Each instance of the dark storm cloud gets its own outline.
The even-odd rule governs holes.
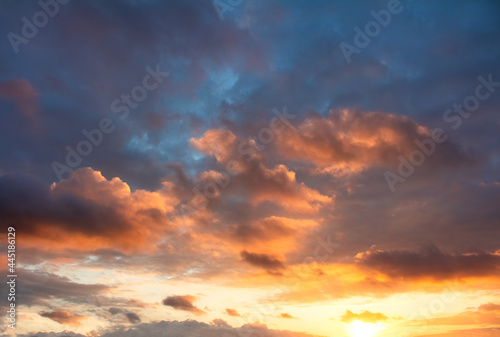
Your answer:
[[[432,278],[438,280],[443,280],[456,278],[475,277],[482,277],[490,275],[500,276],[500,255],[492,253],[474,251],[469,253],[455,254],[442,253],[436,246],[429,246],[418,252],[404,250],[380,251],[369,252],[361,254],[359,258],[360,264],[395,278]]]

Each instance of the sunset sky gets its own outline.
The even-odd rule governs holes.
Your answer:
[[[312,0],[40,0],[0,0],[0,229],[1,316],[0,335],[30,337],[292,337],[481,337],[500,336],[500,1],[490,0],[374,0],[370,1]],[[16,231],[16,330],[9,328],[7,233],[9,226]]]

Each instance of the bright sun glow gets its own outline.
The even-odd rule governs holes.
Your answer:
[[[368,323],[357,321],[353,321],[350,325],[350,332],[352,337],[370,337],[374,336],[377,331],[381,330],[385,328],[380,324],[376,324]]]

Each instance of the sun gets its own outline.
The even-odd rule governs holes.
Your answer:
[[[359,321],[353,321],[350,325],[350,332],[352,337],[370,337],[374,336],[377,331],[380,330],[384,329],[384,328],[381,324],[377,324],[367,323]]]

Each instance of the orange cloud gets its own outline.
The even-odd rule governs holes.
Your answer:
[[[418,337],[454,337],[458,336],[475,337],[498,337],[498,329],[496,328],[484,328],[482,329],[478,329],[458,330],[454,330],[450,332],[445,333],[433,334],[422,335]]]
[[[81,250],[111,247],[126,250],[156,249],[155,242],[165,232],[173,230],[173,225],[168,219],[167,214],[174,213],[178,200],[173,196],[171,183],[165,182],[160,190],[151,192],[143,190],[130,191],[129,186],[118,178],[106,179],[101,173],[90,168],[82,168],[72,173],[69,178],[58,183],[53,183],[50,187],[43,183],[32,178],[20,176],[1,176],[0,186],[6,191],[16,190],[15,196],[10,195],[0,208],[0,220],[6,223],[16,224],[23,237],[25,246],[37,247],[66,248]]]
[[[234,309],[226,308],[226,313],[230,316],[236,317],[240,317],[241,316],[236,309]]]
[[[353,313],[349,310],[347,310],[345,314],[341,317],[341,321],[345,323],[350,323],[356,320],[359,321],[367,323],[373,323],[384,322],[388,320],[387,316],[381,313],[373,313],[369,311],[363,311],[362,313],[358,314]]]
[[[163,305],[171,307],[178,310],[188,311],[193,313],[197,315],[204,314],[205,312],[194,306],[193,302],[196,298],[190,295],[178,295],[174,296],[170,296],[166,298],[162,301]]]
[[[478,308],[479,311],[496,311],[500,312],[500,304],[491,303],[487,303],[480,306]]]
[[[480,324],[485,326],[490,325],[500,325],[500,313],[495,311],[466,311],[452,316],[438,317],[426,320],[425,319],[425,324],[432,325],[436,325],[465,326],[469,325],[471,326]]]
[[[391,166],[395,164],[399,155],[405,156],[417,148],[414,141],[431,137],[431,130],[423,126],[406,116],[401,116],[380,112],[361,112],[354,110],[343,109],[345,110],[331,110],[328,117],[314,116],[307,119],[296,128],[283,128],[277,132],[277,138],[274,143],[277,150],[281,155],[289,159],[300,160],[305,160],[313,163],[320,168],[319,172],[329,173],[340,175],[358,172],[366,168],[379,165],[386,166]],[[448,156],[442,161],[443,165],[452,161],[465,159],[460,151],[448,151]],[[449,142],[440,146],[448,150],[455,149],[455,145]]]
[[[191,138],[190,143],[199,151],[205,153],[209,155],[213,155],[219,162],[226,162],[230,157],[233,153],[234,147],[238,138],[230,131],[226,130],[216,130],[212,129],[207,131],[200,139]]]
[[[281,258],[286,254],[294,252],[303,248],[303,242],[311,230],[320,226],[320,222],[308,219],[298,219],[273,216],[265,218],[247,221],[240,218],[225,220],[223,224],[217,223],[213,225],[213,232],[207,233],[192,233],[196,241],[207,240],[220,241],[222,238],[227,244],[228,249],[237,254],[244,250],[264,251],[268,254],[272,254]]]
[[[296,180],[295,172],[290,170],[287,166],[280,164],[269,167],[263,153],[258,148],[254,140],[244,140],[237,137],[229,130],[208,130],[200,139],[190,139],[191,144],[198,150],[204,153],[215,157],[218,164],[230,181],[227,187],[224,187],[224,194],[237,193],[246,195],[253,206],[263,202],[268,202],[276,204],[289,212],[304,214],[314,214],[323,206],[333,203],[334,196],[326,196]],[[221,174],[211,170],[199,174],[197,180],[201,183],[208,183],[222,180]],[[237,167],[236,174],[229,172],[228,167]],[[218,198],[222,191],[212,192]]]
[[[40,316],[48,318],[59,323],[63,325],[76,326],[80,326],[82,325],[81,320],[85,319],[85,317],[83,316],[75,315],[69,312],[61,310],[57,310],[59,311],[48,312],[44,312],[38,313],[41,315]]]
[[[294,319],[297,317],[294,317],[291,315],[287,313],[282,313],[277,317],[288,319]]]

